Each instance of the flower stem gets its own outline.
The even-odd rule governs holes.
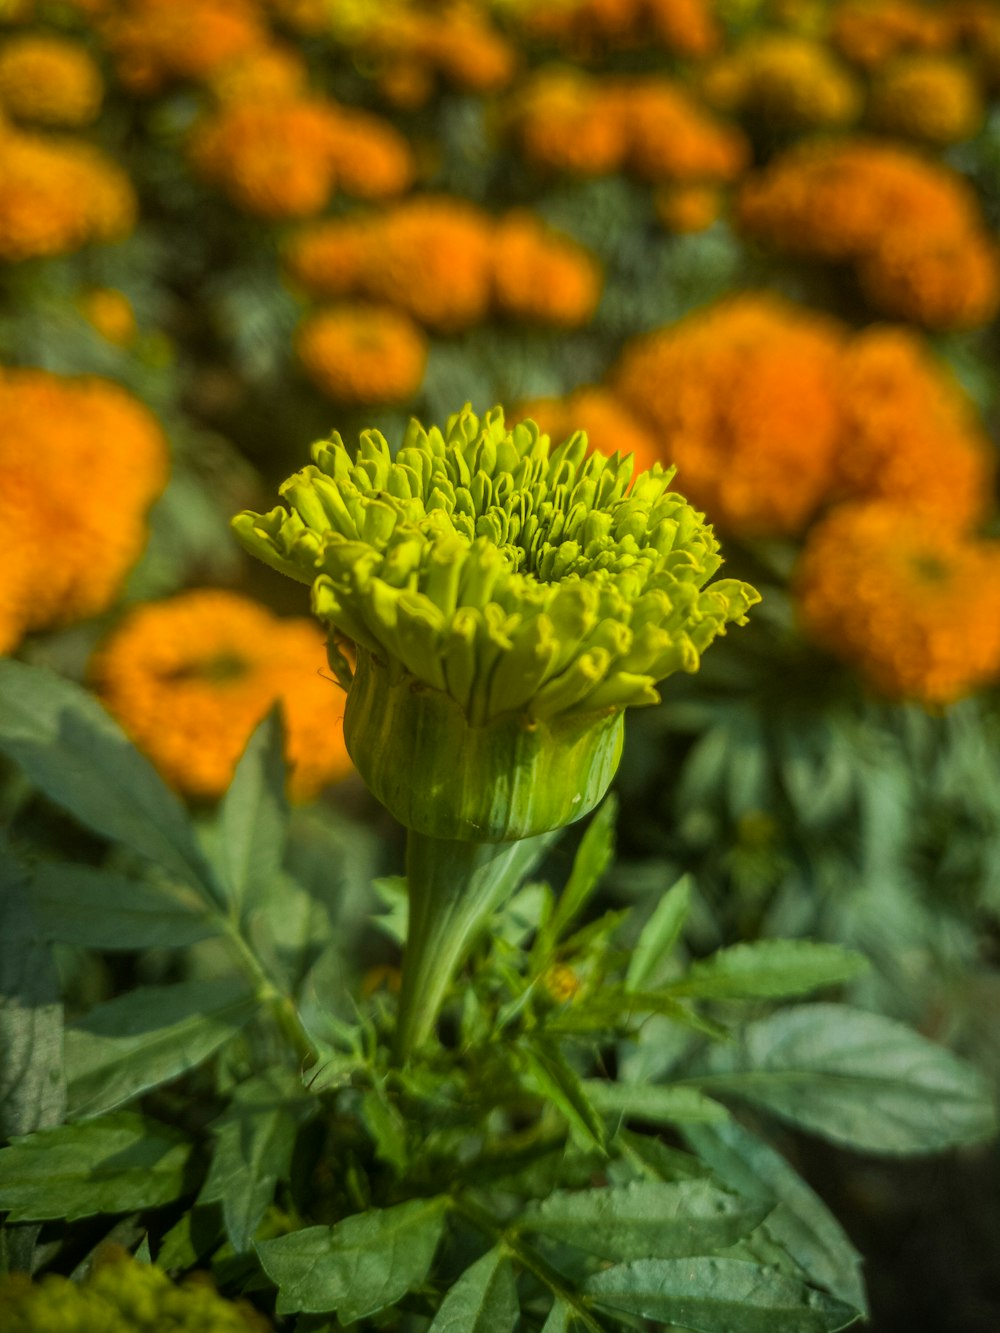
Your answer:
[[[395,1060],[402,1065],[431,1034],[447,988],[490,915],[512,893],[550,840],[551,834],[504,844],[465,842],[435,838],[409,830],[407,848],[407,878],[409,902],[409,918],[395,1046]]]

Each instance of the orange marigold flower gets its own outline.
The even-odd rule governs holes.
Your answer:
[[[655,203],[657,215],[664,227],[673,232],[681,234],[695,233],[707,229],[720,217],[724,204],[723,194],[718,188],[699,184],[687,185],[663,186],[656,192]]]
[[[587,324],[593,316],[600,296],[603,278],[599,264],[590,252],[567,236],[551,229],[530,213],[514,210],[497,224],[493,253],[495,294],[499,311],[511,317],[563,328],[574,328]]]
[[[230,591],[195,590],[133,610],[100,648],[91,665],[95,689],[139,748],[145,752],[168,782],[184,794],[212,800],[225,791],[253,729],[276,702],[281,702],[286,726],[286,757],[290,766],[289,795],[307,801],[325,785],[343,777],[352,769],[343,740],[343,692],[325,671],[324,635],[310,619],[281,619],[262,606]]]
[[[82,619],[106,610],[119,594],[125,577],[146,545],[146,513],[167,482],[168,450],[158,423],[143,405],[114,383],[98,379],[68,379],[39,370],[0,371],[0,520],[7,552],[0,577],[0,652],[13,648],[25,632]]]
[[[860,110],[861,92],[856,81],[823,43],[795,34],[774,32],[752,37],[731,53],[708,67],[701,84],[706,99],[722,110],[750,115],[770,126],[785,129],[806,129],[843,125],[855,119]]]
[[[638,174],[650,181],[733,180],[744,170],[749,156],[749,147],[741,131],[718,121],[706,111],[681,87],[666,80],[652,79],[620,85],[621,112],[626,126],[629,163]]]
[[[866,298],[876,308],[898,318],[909,320],[935,330],[975,328],[992,320],[1000,307],[1000,252],[984,230],[969,230],[950,234],[925,236],[917,232],[895,232],[885,235],[858,266],[859,281]]]
[[[305,93],[308,74],[303,58],[293,49],[277,45],[255,48],[218,67],[207,80],[212,91],[221,102],[262,101],[297,99]]]
[[[899,58],[886,65],[874,79],[869,96],[868,119],[873,126],[881,130],[942,146],[959,142],[974,135],[982,124],[985,109],[976,81],[967,67],[948,56],[918,55]]]
[[[923,3],[915,3],[910,0],[845,0],[833,9],[831,35],[833,44],[846,58],[867,69],[876,68],[892,57],[905,52],[943,50],[950,44],[952,32],[948,14],[943,7],[937,10]]]
[[[119,80],[134,93],[151,94],[177,79],[205,80],[228,62],[268,45],[269,37],[253,0],[125,0],[111,11],[103,26],[106,43],[115,61]]]
[[[886,504],[838,506],[812,531],[802,554],[794,585],[800,622],[807,634],[836,657],[858,667],[876,689],[890,698],[915,700],[933,706],[944,706],[1000,674],[1000,543],[970,539],[950,528],[928,524],[925,516]]]
[[[721,42],[722,33],[708,0],[560,0],[556,3],[538,4],[528,0],[517,16],[523,29],[530,37],[556,43],[585,58],[601,54],[608,49],[642,48],[652,42],[679,56],[701,58],[714,52]]]
[[[379,228],[381,218],[360,218],[347,217],[314,222],[306,225],[289,239],[285,249],[285,263],[290,276],[312,296],[323,299],[334,299],[367,293],[367,277],[372,268],[371,256],[374,250],[373,235]]]
[[[665,461],[655,436],[636,417],[625,402],[610,389],[597,385],[589,385],[576,389],[564,397],[541,398],[522,402],[507,418],[511,423],[531,419],[557,444],[578,430],[586,431],[591,449],[609,456],[616,452],[635,457],[634,475],[650,469],[654,463]]]
[[[409,10],[393,12],[363,29],[358,45],[365,62],[374,66],[378,83],[384,94],[398,105],[413,107],[422,105],[433,95],[438,79],[464,92],[489,93],[509,84],[517,64],[514,48],[473,6],[460,2],[447,4],[432,13]]]
[[[74,127],[89,124],[99,113],[103,96],[103,83],[98,68],[87,52],[79,43],[42,34],[26,33],[8,39],[0,49],[0,106],[5,113],[17,120],[48,126]]]
[[[372,404],[404,401],[412,396],[420,386],[426,365],[427,338],[405,313],[391,308],[366,305],[326,309],[309,316],[300,327],[296,339],[296,353],[308,376],[324,394],[342,404]]]
[[[50,256],[75,250],[86,244],[121,239],[135,223],[136,201],[132,187],[123,172],[96,148],[78,141],[60,141],[17,132],[6,132],[0,135],[0,259],[11,260]]]
[[[330,148],[331,160],[337,183],[345,192],[360,200],[385,200],[401,194],[412,183],[415,167],[413,156],[408,143],[396,129],[379,117],[362,111],[338,106],[332,129]]]
[[[977,524],[991,508],[995,470],[994,451],[979,426],[972,405],[950,373],[934,359],[924,341],[910,329],[876,325],[853,338],[842,358],[838,396],[844,423],[835,463],[840,492],[858,499],[886,500],[965,530]]]
[[[679,485],[712,521],[734,533],[749,536],[793,534],[801,530],[830,491],[840,424],[836,389],[844,333],[834,321],[799,309],[770,294],[745,294],[685,317],[680,323],[641,337],[627,347],[613,375],[613,385],[634,411],[654,427],[664,457],[677,464]]]
[[[86,320],[108,341],[121,346],[128,346],[135,340],[137,329],[135,314],[129,299],[119,290],[107,288],[92,288],[85,291],[78,297],[77,305]]]
[[[626,128],[617,96],[610,98],[602,90],[602,85],[575,70],[551,68],[535,76],[522,90],[512,111],[514,127],[525,157],[538,166],[585,175],[604,175],[616,171],[624,160],[627,146]]]

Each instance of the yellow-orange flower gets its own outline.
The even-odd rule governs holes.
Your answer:
[[[137,328],[135,314],[129,299],[119,290],[107,288],[91,288],[81,293],[76,302],[85,319],[108,341],[121,346],[129,346],[135,339]]]
[[[267,45],[269,38],[253,0],[126,0],[112,9],[102,26],[107,46],[115,60],[119,80],[134,93],[152,94],[175,80],[206,80],[227,63]]]
[[[976,133],[983,121],[984,107],[977,83],[968,67],[951,57],[939,55],[920,55],[899,58],[886,65],[874,79],[869,97],[868,120],[877,129],[942,146],[962,141]]]
[[[923,3],[914,3],[909,0],[844,0],[833,11],[831,37],[836,48],[851,61],[867,69],[876,68],[892,57],[905,52],[943,50],[949,45],[952,33],[946,6],[936,9]]]
[[[366,294],[366,282],[373,245],[373,232],[379,227],[379,217],[324,219],[305,225],[290,238],[285,248],[285,266],[290,276],[312,296],[325,299]]]
[[[830,492],[840,425],[836,387],[845,332],[834,321],[802,310],[769,294],[745,294],[688,316],[678,324],[641,337],[626,348],[611,381],[623,398],[655,431],[664,457],[678,466],[678,483],[714,524],[745,536],[791,534],[801,530]]]
[[[135,223],[136,202],[132,187],[123,172],[96,148],[78,141],[59,141],[9,130],[0,136],[0,259],[11,260],[52,256],[77,249],[88,243],[116,240],[126,235]]]
[[[657,79],[623,84],[620,91],[621,111],[626,127],[629,165],[642,177],[650,182],[710,180],[732,180],[744,170],[750,151],[743,135],[737,128],[719,123],[679,85]]]
[[[365,305],[338,307],[320,311],[308,317],[300,327],[296,339],[297,355],[308,376],[324,394],[342,404],[372,404],[398,402],[413,397],[423,378],[427,354],[427,338],[405,313],[388,307]]]
[[[722,33],[708,0],[560,0],[556,3],[541,4],[526,0],[518,15],[519,21],[527,36],[556,43],[573,53],[585,58],[597,55],[608,49],[642,48],[652,42],[679,56],[701,58],[715,51],[720,44]]]
[[[304,61],[298,52],[291,48],[275,44],[252,49],[222,64],[212,72],[208,80],[209,86],[220,102],[296,99],[305,93],[308,75]]]
[[[145,546],[147,510],[166,484],[168,457],[166,442],[155,418],[134,398],[115,384],[100,379],[68,379],[38,370],[0,371],[0,528],[4,533],[5,552],[0,581],[0,651],[9,651],[27,631],[75,621],[105,611],[119,594],[125,577]]]
[[[707,100],[724,111],[748,114],[770,126],[785,129],[808,129],[843,125],[854,119],[860,110],[861,92],[855,80],[823,43],[795,34],[774,32],[753,36],[733,52],[720,58],[707,69],[701,85]]]
[[[604,175],[616,171],[624,160],[627,148],[626,129],[617,98],[609,99],[598,82],[575,70],[551,69],[540,73],[523,88],[512,111],[512,118],[522,151],[528,160],[539,166],[584,175]]]
[[[89,124],[99,113],[103,95],[103,83],[97,67],[87,52],[79,43],[46,35],[26,33],[8,39],[0,49],[0,108],[13,119],[48,126],[75,127]]]
[[[917,230],[890,232],[881,237],[870,253],[859,261],[857,268],[861,289],[872,306],[898,318],[909,320],[931,329],[948,330],[979,327],[993,319],[1000,305],[1000,251],[983,229],[924,235]]]
[[[499,311],[512,318],[564,328],[575,328],[587,324],[593,316],[600,296],[603,278],[599,264],[591,253],[567,236],[551,229],[529,212],[513,211],[497,224],[493,251],[495,295]]]
[[[330,144],[330,158],[338,186],[353,197],[363,200],[386,200],[399,195],[409,187],[414,177],[414,159],[408,143],[389,123],[374,115],[358,110],[338,106],[333,123]]]
[[[859,668],[875,688],[892,699],[910,699],[937,706],[948,704],[1000,674],[1000,543],[973,540],[949,527],[929,524],[925,517],[887,504],[838,506],[812,531],[802,554],[795,582],[799,618],[806,633],[833,655]]]
[[[343,692],[325,670],[324,635],[310,619],[280,619],[262,606],[229,591],[196,590],[134,609],[97,652],[92,664],[93,684],[108,708],[172,786],[191,796],[212,799],[224,793],[253,729],[276,701],[282,704],[286,728],[286,757],[291,767],[289,790],[293,799],[310,799],[325,785],[343,777],[352,769],[343,740]]]
[[[655,204],[657,215],[664,227],[679,234],[695,233],[707,229],[718,219],[723,210],[724,200],[722,192],[715,186],[696,184],[681,184],[661,187],[656,193]]]
[[[557,445],[579,429],[587,433],[591,449],[609,456],[616,452],[635,456],[634,475],[650,469],[657,462],[663,464],[667,462],[652,432],[639,421],[624,401],[608,388],[597,385],[589,385],[576,389],[564,397],[540,398],[521,402],[513,413],[506,414],[510,423],[531,419]]]
[[[488,93],[505,86],[511,80],[517,63],[514,49],[474,6],[457,0],[429,13],[406,9],[390,12],[363,28],[357,44],[365,65],[374,68],[379,88],[389,100],[405,108],[423,105],[432,95],[439,81],[465,92]]]

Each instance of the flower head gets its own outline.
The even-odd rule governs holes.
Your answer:
[[[367,404],[397,402],[410,398],[422,382],[427,356],[427,338],[405,313],[386,307],[357,305],[322,310],[308,317],[300,327],[296,339],[297,355],[309,377],[323,393],[341,404]]]
[[[90,124],[99,112],[103,95],[103,84],[99,70],[85,49],[78,43],[55,37],[26,33],[7,40],[0,51],[0,108],[15,119],[47,126],[74,127]]]
[[[91,664],[92,680],[104,703],[171,784],[188,795],[211,799],[224,793],[253,729],[276,701],[281,701],[286,725],[286,754],[291,767],[290,795],[304,800],[351,770],[343,740],[343,694],[326,673],[322,632],[307,619],[280,619],[264,607],[232,592],[211,589],[188,591],[166,601],[137,606],[105,641]]]
[[[226,64],[268,44],[267,32],[252,0],[126,0],[113,8],[103,25],[105,39],[116,64],[120,81],[134,93],[150,94],[178,79],[205,80]]]
[[[984,108],[978,87],[970,69],[952,57],[936,55],[903,57],[888,64],[874,80],[869,98],[868,121],[879,129],[935,145],[946,146],[971,137],[979,128],[984,116]]]
[[[575,328],[588,324],[596,310],[602,287],[603,275],[597,259],[581,245],[565,235],[548,227],[537,217],[526,211],[514,210],[497,223],[494,242],[494,287],[497,306],[509,318],[561,328]]]
[[[587,437],[579,431],[554,449],[532,422],[508,429],[498,408],[480,420],[466,407],[441,430],[412,423],[395,458],[378,432],[364,433],[355,459],[337,435],[313,448],[314,462],[280,488],[289,508],[238,516],[233,526],[249,551],[312,588],[313,611],[334,633],[354,641],[359,659],[350,684],[345,722],[347,744],[365,780],[407,826],[436,836],[490,841],[529,836],[583,815],[606,789],[620,753],[622,709],[659,700],[655,685],[676,670],[697,670],[701,653],[731,620],[741,623],[758,594],[732,579],[703,587],[721,563],[713,533],[682,497],[668,490],[673,471],[656,466],[632,480],[632,459],[587,453]]]
[[[706,72],[701,86],[709,102],[727,111],[746,113],[768,125],[785,129],[810,129],[846,124],[860,111],[861,92],[854,79],[824,44],[796,34],[772,32],[760,34],[712,64]]]

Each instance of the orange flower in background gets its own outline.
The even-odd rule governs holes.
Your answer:
[[[252,49],[222,64],[210,76],[207,83],[220,102],[262,101],[296,99],[305,93],[309,73],[300,54],[291,48],[274,44]]]
[[[403,401],[413,396],[423,379],[427,355],[426,337],[405,313],[386,307],[366,305],[340,307],[320,311],[306,319],[300,327],[296,339],[296,353],[307,375],[322,392],[340,404],[377,404]]]
[[[556,0],[552,3],[539,4],[526,0],[518,12],[518,21],[527,36],[544,41],[554,42],[585,58],[601,54],[607,49],[642,47],[652,42],[679,56],[701,58],[716,50],[723,36],[709,0]]]
[[[937,524],[947,523],[964,530],[976,525],[991,510],[995,469],[994,451],[982,430],[970,401],[944,366],[936,362],[924,341],[910,329],[885,326],[868,329],[853,338],[843,355],[838,396],[844,419],[836,460],[838,485],[843,494],[860,499],[889,500],[913,513],[926,513]]]
[[[516,51],[475,6],[465,3],[450,3],[430,12],[400,10],[363,27],[356,46],[365,64],[374,66],[376,81],[383,94],[395,104],[410,108],[422,105],[433,95],[439,80],[463,92],[490,93],[509,84],[516,66]]]
[[[609,456],[615,452],[634,455],[634,474],[647,470],[656,462],[669,462],[658,447],[656,438],[634,415],[624,401],[607,387],[588,384],[563,397],[540,398],[519,403],[515,411],[507,414],[509,423],[532,419],[557,445],[579,429],[586,432],[592,450]]]
[[[655,430],[663,456],[678,465],[678,484],[711,521],[740,536],[788,535],[800,531],[831,491],[840,424],[836,386],[845,333],[833,320],[799,309],[770,294],[745,294],[690,315],[677,324],[641,337],[627,346],[612,376],[612,385],[635,412]]]
[[[45,126],[76,127],[88,124],[96,118],[100,110],[104,89],[100,72],[88,53],[79,43],[46,35],[28,33],[7,39],[0,49],[0,108],[14,119]]]
[[[537,166],[584,175],[603,175],[615,172],[624,160],[627,144],[625,124],[619,113],[618,99],[608,99],[603,85],[575,70],[556,68],[540,72],[521,89],[512,111],[513,125],[524,156]]]
[[[843,0],[832,12],[831,39],[835,47],[849,60],[867,69],[876,68],[892,57],[905,52],[923,52],[947,49],[953,39],[950,18],[945,5],[938,9],[923,3],[914,3],[909,0]]]
[[[285,247],[285,265],[290,276],[312,296],[326,299],[365,294],[367,276],[371,267],[372,239],[379,219],[366,217],[322,220],[308,224],[294,234]]]
[[[767,32],[752,36],[731,53],[721,57],[707,68],[700,85],[705,98],[713,105],[726,112],[747,114],[773,127],[784,129],[808,129],[845,125],[859,115],[862,93],[855,79],[824,44],[796,34]]]
[[[679,234],[697,233],[710,227],[721,216],[725,202],[723,192],[713,186],[695,185],[662,186],[657,190],[654,201],[658,218],[666,229]]]
[[[92,661],[93,687],[139,748],[144,751],[171,785],[189,796],[212,799],[225,792],[252,731],[275,703],[281,701],[286,727],[286,757],[291,767],[289,790],[292,798],[305,801],[352,770],[343,739],[344,693],[326,672],[325,635],[310,619],[280,619],[264,607],[234,593],[220,590],[196,590],[134,609],[104,643]]]
[[[80,620],[106,610],[120,593],[126,575],[139,558],[147,538],[147,510],[167,483],[168,447],[157,421],[141,403],[115,384],[99,379],[69,379],[38,370],[0,371],[0,523],[5,535],[5,555],[0,580],[0,651],[10,651],[26,632]]]
[[[899,58],[886,65],[874,79],[869,97],[868,120],[876,129],[941,146],[959,142],[975,134],[983,122],[985,110],[977,82],[969,68],[951,56],[918,55]]]
[[[948,704],[1000,675],[1000,543],[968,539],[948,525],[929,524],[924,516],[885,504],[839,506],[812,530],[801,557],[795,581],[798,614],[805,633],[834,656],[858,668],[877,690],[892,699],[915,700],[934,707]]]
[[[749,157],[749,147],[741,131],[716,120],[679,85],[652,79],[620,85],[620,111],[626,127],[629,166],[649,182],[709,180],[732,180],[744,170]]]
[[[269,44],[269,36],[253,0],[124,0],[110,11],[100,26],[122,84],[135,94],[152,94],[176,80],[205,80],[227,63]]]
[[[538,218],[527,212],[515,211],[508,214],[497,224],[493,251],[495,296],[498,309],[509,317],[560,328],[574,328],[590,323],[599,301],[603,278],[599,264],[590,252],[567,236],[549,228]]]
[[[330,139],[330,157],[338,187],[359,200],[387,200],[402,193],[412,184],[415,168],[413,156],[407,141],[387,122],[374,115],[338,105]]]
[[[872,306],[898,318],[907,319],[933,330],[971,329],[992,321],[1000,305],[1000,251],[984,230],[922,236],[919,231],[893,231],[881,237],[872,250],[856,267],[861,289]]]
[[[46,257],[75,250],[88,243],[113,241],[124,237],[135,224],[136,200],[130,182],[118,166],[91,145],[71,140],[55,140],[18,132],[0,133],[0,260]]]
[[[77,300],[78,307],[86,320],[108,341],[123,347],[128,346],[135,340],[137,329],[135,314],[130,302],[125,294],[117,290],[108,288],[91,288],[81,293]]]

